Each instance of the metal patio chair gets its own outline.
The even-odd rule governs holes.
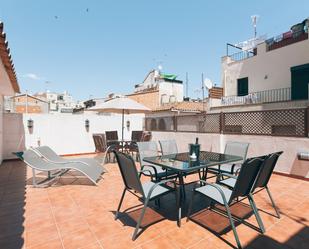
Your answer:
[[[136,143],[142,141],[143,133],[143,131],[132,131],[131,136],[131,140],[130,142],[126,144],[125,149],[129,153],[131,153],[132,157],[134,153],[136,153],[136,160],[138,160],[138,155],[137,157],[138,151],[138,147]]]
[[[259,173],[251,191],[252,195],[261,191],[266,188],[267,193],[278,218],[280,218],[280,214],[278,209],[275,203],[268,186],[268,183],[275,167],[278,160],[283,151],[279,151],[281,152],[276,152],[269,155],[265,156],[265,160],[261,167],[261,169]],[[228,178],[219,182],[220,183],[232,188],[236,185],[237,177],[224,174],[230,178]]]
[[[72,163],[79,163],[84,164],[88,166],[95,167],[99,169],[102,169],[102,172],[107,172],[107,171],[96,159],[90,158],[71,158],[69,159],[61,157],[54,151],[49,147],[47,146],[39,146],[41,147],[31,148],[47,161],[53,163],[61,164]],[[104,157],[103,162],[105,162],[105,158]]]
[[[110,161],[111,156],[110,155],[112,151],[112,146],[107,146],[106,138],[104,133],[93,133],[92,136],[93,136],[93,140],[95,145],[95,152],[98,153],[104,153],[103,162],[104,164],[107,160],[107,162],[111,162]]]
[[[151,181],[141,183],[140,178],[140,173],[152,173],[145,169],[140,172],[138,172],[134,161],[130,155],[120,152],[114,151],[115,155],[122,177],[125,186],[115,215],[115,219],[118,219],[120,209],[124,198],[127,191],[138,197],[142,201],[144,205],[140,216],[137,222],[132,238],[132,240],[135,240],[138,234],[141,223],[145,214],[146,209],[150,201],[157,200],[164,195],[170,193],[171,191],[175,191],[176,199],[176,203],[178,203],[178,197],[176,185],[174,181],[170,179],[169,180],[165,180],[155,183]],[[165,184],[169,182],[173,183],[174,188],[169,187]]]
[[[175,140],[159,140],[159,142],[161,150],[162,155],[176,154],[178,153],[178,149],[177,144]]]
[[[170,178],[174,178],[177,176],[173,171],[164,169],[161,167],[153,164],[147,163],[143,160],[146,157],[154,157],[159,156],[159,155],[157,147],[157,143],[154,141],[150,141],[146,142],[139,142],[137,143],[138,147],[140,162],[141,168],[142,170],[146,169],[152,173],[148,176],[153,176],[155,177],[155,181],[160,181],[161,179]],[[147,173],[144,174],[147,175]]]
[[[205,185],[200,187],[198,183],[192,191],[192,197],[190,203],[187,218],[187,222],[190,218],[190,215],[195,194],[198,193],[208,198],[213,202],[217,203],[224,206],[226,210],[227,216],[231,225],[238,248],[241,248],[241,244],[236,230],[232,216],[230,210],[230,206],[233,205],[233,201],[240,197],[247,197],[248,199],[262,233],[264,233],[265,229],[262,221],[260,217],[254,201],[252,197],[251,190],[256,178],[257,174],[259,173],[260,167],[264,160],[260,158],[254,158],[250,159],[247,159],[243,164],[241,168],[234,187],[233,190],[216,183],[209,183],[203,180],[199,180]],[[213,207],[210,205],[210,209]]]
[[[219,175],[219,173],[225,172],[224,173],[234,174],[235,172],[246,159],[249,145],[249,143],[245,143],[239,142],[230,141],[226,143],[224,153],[225,154],[233,155],[242,157],[243,159],[242,161],[231,164],[226,164],[210,167],[207,172]]]
[[[90,166],[83,163],[78,162],[56,163],[51,162],[46,160],[42,157],[35,151],[30,149],[19,154],[19,158],[25,162],[28,166],[32,168],[33,178],[33,186],[38,187],[44,186],[56,178],[64,174],[70,170],[75,170],[80,172],[90,179],[96,186],[98,181],[101,177],[102,172],[103,174],[103,167]],[[37,183],[36,179],[35,170],[46,172],[48,172],[48,178],[38,183]]]
[[[106,141],[108,148],[109,146],[113,147],[114,150],[119,150],[121,146],[120,147],[120,143],[118,137],[118,131],[106,131],[105,134]]]

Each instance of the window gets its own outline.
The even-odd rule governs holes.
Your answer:
[[[166,129],[166,124],[164,119],[162,118],[160,118],[159,121],[159,125],[158,126],[160,127],[158,127],[160,131],[165,131]]]
[[[248,95],[248,77],[243,78],[237,79],[237,96],[243,96]]]
[[[150,122],[150,130],[156,130],[157,129],[156,120],[157,119],[152,118]]]

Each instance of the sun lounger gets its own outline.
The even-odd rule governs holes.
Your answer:
[[[23,154],[19,154],[19,158],[23,160],[28,166],[32,168],[33,178],[33,186],[37,187],[45,185],[50,182],[54,179],[64,174],[70,170],[75,170],[80,172],[86,176],[96,185],[98,180],[99,180],[103,171],[102,167],[92,166],[94,165],[88,165],[84,163],[76,162],[57,163],[48,161],[41,157],[37,152],[32,149],[30,149],[23,152]],[[48,178],[38,184],[36,180],[35,170],[46,172],[48,172]]]
[[[80,163],[93,167],[97,167],[98,169],[102,169],[102,173],[107,171],[98,161],[92,158],[78,158],[74,159],[72,158],[68,159],[61,157],[54,152],[50,147],[46,146],[39,146],[41,147],[33,148],[34,152],[35,151],[40,155],[43,157],[48,161],[54,163],[62,163],[75,162]]]

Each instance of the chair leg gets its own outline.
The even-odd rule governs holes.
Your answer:
[[[192,211],[193,202],[194,200],[195,192],[196,191],[192,190],[191,200],[190,200],[188,209],[187,213],[187,217],[186,221],[188,222],[190,218],[190,215]]]
[[[280,219],[280,214],[278,209],[277,206],[276,206],[271,194],[269,189],[268,186],[265,186],[267,192],[271,201],[273,208],[274,208],[278,218]]]
[[[148,206],[149,199],[147,198],[145,201],[144,206],[142,210],[142,212],[139,218],[135,229],[133,234],[132,239],[134,241],[136,239],[139,229],[140,226],[143,218],[145,214],[147,206]]]
[[[176,203],[176,207],[177,211],[176,209],[177,217],[177,223],[179,226],[179,222],[181,218],[180,216],[181,216],[179,212],[179,208],[180,202],[179,192],[177,187],[175,184],[175,195]]]
[[[32,177],[33,186],[36,187],[37,186],[35,173],[35,169],[34,168],[32,169],[33,179]]]
[[[157,207],[160,208],[161,206],[160,198],[159,198],[155,200],[155,205],[159,206]]]
[[[126,191],[126,187],[123,191],[119,204],[115,215],[115,221],[118,217],[119,213],[123,200],[125,196]]]
[[[250,204],[252,208],[257,221],[262,233],[265,233],[265,228],[261,218],[258,212],[258,210],[255,203],[252,195],[250,194],[249,193],[248,197]]]
[[[239,249],[242,248],[237,232],[235,227],[234,222],[232,218],[230,210],[228,206],[229,205],[225,205],[225,206],[229,220],[232,228],[233,232],[237,245]]]

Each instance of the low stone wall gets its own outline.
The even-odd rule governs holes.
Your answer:
[[[169,139],[175,139],[179,148],[179,151],[188,151],[188,143],[194,143],[197,136],[203,150],[219,152],[223,152],[227,141],[233,141],[246,142],[250,143],[248,153],[248,157],[258,156],[278,151],[284,151],[277,164],[275,171],[277,172],[309,178],[309,161],[298,160],[297,153],[300,150],[309,150],[309,138],[300,138],[282,137],[266,136],[232,135],[219,134],[201,133],[177,132],[153,132],[153,139],[154,141]]]

